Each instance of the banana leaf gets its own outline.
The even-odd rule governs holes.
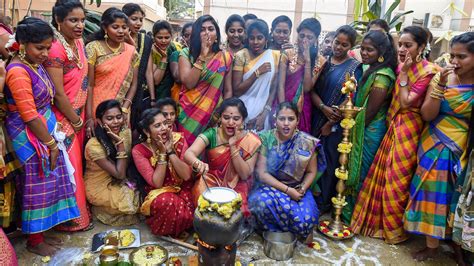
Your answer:
[[[399,5],[401,1],[402,0],[395,0],[392,4],[387,10],[384,16],[384,19],[387,21],[391,21],[391,17],[393,12]]]

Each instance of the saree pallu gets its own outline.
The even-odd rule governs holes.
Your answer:
[[[354,99],[354,106],[365,108],[359,112],[355,118],[355,125],[351,132],[351,137],[352,149],[349,155],[349,163],[348,168],[349,176],[346,182],[346,188],[345,193],[347,205],[343,208],[343,218],[346,222],[350,222],[354,206],[362,184],[373,161],[376,153],[387,130],[386,115],[391,99],[391,94],[396,77],[392,69],[387,67],[387,68],[380,69],[368,76],[365,82],[356,92]],[[373,119],[366,126],[366,114],[370,94],[373,89],[386,91],[387,95],[384,102],[380,107]],[[370,69],[368,65],[361,65],[364,72]]]
[[[271,87],[278,71],[278,62],[280,55],[279,51],[268,49],[258,56],[252,59],[250,57],[248,49],[245,48],[236,53],[235,57],[233,70],[243,72],[243,81],[249,79],[258,68],[263,64],[268,62],[272,66],[270,71],[259,76],[248,89],[244,94],[239,97],[244,103],[247,109],[248,115],[245,122],[247,122],[256,118],[264,109],[270,95]],[[265,123],[265,129],[270,129],[268,123]]]
[[[80,62],[83,68],[80,68],[76,62],[70,60],[64,47],[59,40],[55,40],[53,43],[49,53],[48,58],[44,64],[45,67],[58,68],[63,69],[63,83],[64,92],[68,98],[76,114],[78,114],[84,122],[85,114],[84,109],[87,98],[87,90],[88,82],[87,77],[88,69],[87,58],[85,52],[85,48],[82,40],[75,40]],[[60,110],[53,106],[53,110],[60,126],[60,130],[66,134],[65,143],[71,163],[75,170],[74,176],[76,187],[75,195],[77,204],[81,214],[79,218],[75,219],[56,227],[57,230],[68,231],[76,231],[84,229],[89,226],[91,219],[87,205],[83,177],[83,168],[82,159],[84,143],[84,129],[76,133],[69,120],[63,114]]]
[[[260,184],[252,193],[249,200],[252,213],[256,216],[259,227],[264,230],[290,232],[306,238],[312,231],[318,220],[319,212],[311,191],[307,191],[301,200],[297,201],[292,199],[286,194],[266,184]],[[312,157],[319,145],[319,140],[301,131],[295,133],[291,139],[279,144],[275,136],[276,131],[273,130],[264,132],[260,135],[262,139],[262,147],[261,154],[267,158],[267,172],[284,184],[294,188],[298,188],[304,180],[306,169]],[[324,164],[319,167],[324,168]]]
[[[52,82],[42,66],[39,66],[37,74],[24,64],[13,63],[7,66],[7,71],[12,71],[12,68],[22,68],[27,71],[27,76],[13,74],[7,81],[7,85],[5,93],[8,105],[8,112],[5,125],[8,133],[12,140],[13,147],[25,172],[18,179],[18,190],[21,195],[22,223],[22,231],[27,234],[40,233],[62,223],[78,217],[79,213],[73,189],[63,155],[60,151],[54,170],[50,171],[49,153],[48,148],[38,140],[25,124],[20,113],[17,108],[17,103],[13,96],[12,90],[22,90],[22,87],[8,87],[13,84],[18,86],[19,82],[29,82],[32,90],[33,99],[39,119],[43,121],[49,132],[52,135],[57,123],[56,118],[51,109],[51,102],[54,91]],[[45,84],[43,80],[49,83]]]
[[[179,177],[171,163],[168,164],[162,187],[158,188],[151,186],[153,173],[155,168],[151,164],[151,158],[154,156],[150,149],[143,144],[137,144],[133,150],[134,164],[142,166],[139,170],[142,175],[144,165],[150,166],[146,173],[143,173],[147,176],[146,180],[148,184],[145,188],[147,195],[140,209],[141,213],[147,216],[146,222],[154,235],[169,235],[177,237],[186,230],[192,227],[194,215],[194,207],[192,201],[191,189],[193,184],[193,180],[184,181]],[[173,142],[177,156],[181,159],[184,157],[184,153],[187,147],[181,134],[173,132]]]
[[[94,66],[95,78],[95,83],[92,89],[92,109],[94,113],[100,103],[106,100],[115,99],[122,103],[129,89],[133,79],[134,68],[138,67],[138,57],[134,46],[124,43],[123,44],[123,51],[117,54],[113,53],[109,53],[105,51],[102,45],[99,41],[94,41],[86,45],[88,60],[89,65]]]
[[[218,146],[207,149],[206,155],[208,160],[209,170],[206,176],[198,178],[192,190],[193,200],[194,206],[197,206],[198,197],[206,190],[206,187],[203,178],[205,178],[209,187],[227,187],[233,189],[242,196],[242,204],[241,209],[245,217],[249,217],[250,213],[248,205],[248,195],[253,183],[253,176],[249,176],[246,180],[241,180],[232,163],[230,147],[228,144],[223,144]],[[260,139],[253,133],[249,132],[236,143],[239,148],[241,157],[246,161],[253,157],[259,150],[261,143]],[[217,128],[212,128],[208,130],[217,131]],[[217,133],[212,134],[217,138]]]
[[[179,53],[182,49],[180,44],[176,42],[171,42],[167,50],[167,54],[168,62],[163,78],[159,84],[155,84],[155,94],[157,100],[167,97],[171,97],[172,94],[171,91],[175,83],[170,67],[170,62],[173,52],[178,52]],[[152,50],[152,60],[154,65],[158,65],[160,62],[162,57],[160,53],[156,49],[153,45]]]
[[[285,100],[289,101],[297,105],[300,113],[299,120],[298,129],[302,131],[307,133],[311,133],[311,128],[312,106],[311,97],[310,92],[304,92],[303,89],[304,67],[301,67],[293,73],[287,73],[285,85]]]
[[[474,99],[472,91],[474,85],[458,85],[446,87],[445,98],[441,103],[439,116],[427,125],[423,131],[418,152],[419,163],[410,186],[410,196],[404,217],[404,227],[407,231],[426,235],[439,239],[451,238],[454,218],[454,212],[462,187],[465,170],[468,162],[467,145],[470,117]]]
[[[408,199],[408,189],[416,167],[416,152],[420,136],[424,123],[421,117],[420,108],[423,101],[430,81],[437,70],[435,66],[425,60],[412,66],[408,73],[410,91],[416,95],[410,108],[400,109],[400,90],[399,79],[395,85],[394,92],[387,116],[389,127],[381,143],[358,196],[352,217],[351,226],[356,233],[377,238],[382,238],[388,243],[394,244],[399,243],[407,239],[402,220]]]
[[[312,188],[314,192],[321,192],[318,198],[318,202],[321,212],[329,211],[332,207],[331,198],[336,195],[336,185],[338,181],[335,175],[335,170],[339,165],[339,154],[336,148],[342,139],[342,129],[338,124],[333,126],[333,131],[327,136],[320,136],[322,127],[328,120],[324,114],[317,108],[313,108],[312,129],[312,135],[320,138],[322,147],[327,165],[326,171],[321,172],[321,177],[313,182]],[[314,90],[320,97],[324,104],[328,106],[339,105],[344,101],[345,97],[340,91],[345,81],[345,73],[354,74],[359,62],[354,59],[349,59],[338,65],[331,64],[331,59],[329,58],[322,69]]]
[[[178,107],[178,131],[183,133],[187,143],[193,143],[197,136],[207,128],[211,120],[213,114],[222,101],[222,90],[225,75],[231,70],[232,58],[229,52],[223,51],[219,51],[215,55],[207,64],[201,72],[199,80],[195,88],[189,90],[182,84],[181,89]],[[195,59],[192,59],[188,49],[182,49],[180,56],[183,56],[192,63]]]

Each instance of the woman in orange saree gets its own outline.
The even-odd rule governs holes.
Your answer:
[[[244,104],[240,99],[234,98],[225,99],[218,111],[220,126],[211,128],[200,134],[196,140],[186,152],[184,158],[187,163],[192,166],[193,171],[202,177],[196,181],[192,191],[195,207],[197,204],[197,200],[205,189],[204,178],[210,187],[216,187],[218,186],[230,188],[241,194],[242,200],[242,208],[243,213],[246,217],[250,216],[247,200],[252,184],[252,178],[257,156],[254,156],[259,150],[261,142],[258,136],[251,132],[243,130],[243,122],[247,116],[247,111]],[[198,158],[205,149],[206,151],[207,164]]]
[[[89,92],[86,107],[86,133],[88,137],[92,136],[94,127],[93,118],[93,112],[102,101],[113,99],[119,101],[122,105],[124,113],[128,115],[130,111],[132,100],[136,92],[139,60],[135,47],[125,42],[125,34],[128,30],[128,18],[123,12],[116,8],[109,8],[103,13],[101,24],[103,25],[101,29],[93,35],[92,40],[86,46],[89,67],[88,71],[89,87]]]
[[[69,221],[56,227],[57,230],[68,231],[75,231],[89,229],[92,227],[90,214],[88,210],[83,179],[83,171],[82,158],[84,143],[84,132],[82,129],[84,118],[84,109],[87,97],[87,59],[84,46],[82,39],[82,32],[84,28],[85,13],[82,4],[76,1],[68,2],[62,2],[58,1],[53,8],[52,12],[54,19],[52,23],[55,28],[55,39],[49,52],[48,58],[44,65],[56,88],[54,112],[58,121],[61,125],[61,131],[66,134],[64,142],[71,162],[74,168],[75,192],[76,201],[80,212],[80,217]]]

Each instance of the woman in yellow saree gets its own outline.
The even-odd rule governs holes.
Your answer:
[[[122,105],[124,113],[128,114],[130,109],[131,103],[136,91],[139,60],[135,47],[125,42],[125,34],[128,30],[128,18],[123,12],[116,8],[109,8],[103,13],[101,22],[102,28],[92,36],[92,40],[86,46],[89,68],[88,74],[89,84],[89,92],[86,107],[86,132],[89,138],[93,133],[93,112],[102,101],[113,99],[119,101]]]

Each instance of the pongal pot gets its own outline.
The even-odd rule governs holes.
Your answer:
[[[228,246],[234,244],[238,239],[240,235],[240,229],[243,222],[243,215],[240,209],[242,200],[241,195],[231,189],[223,187],[213,187],[203,193],[198,200],[198,206],[195,211],[193,224],[200,241],[204,242],[209,245],[217,247],[220,246]]]

